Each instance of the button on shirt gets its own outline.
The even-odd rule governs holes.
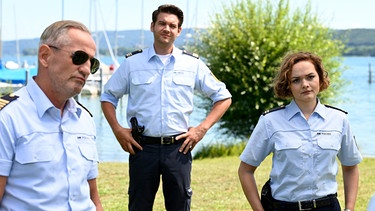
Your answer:
[[[362,159],[345,113],[336,109],[326,107],[318,102],[317,107],[307,121],[296,104],[293,100],[286,108],[271,112],[261,116],[240,158],[244,162],[253,166],[258,166],[272,151],[273,155],[272,160],[272,169],[270,174],[272,194],[275,199],[286,201],[310,200],[322,197],[337,192],[337,186],[336,177],[338,170],[337,156],[343,166],[352,166],[358,164]]]
[[[54,106],[34,81],[30,80],[27,86],[14,93],[20,97],[8,105],[0,111],[0,175],[8,177],[4,195],[0,206],[0,210],[97,210],[90,198],[90,192],[87,180],[96,178],[98,174],[97,166],[98,158],[95,142],[96,127],[92,117],[72,99],[68,100],[62,117],[59,109]]]
[[[202,93],[211,99],[214,103],[224,99],[230,98],[231,96],[224,83],[218,81],[205,64],[201,60],[189,55],[184,54],[180,49],[174,47],[169,61],[164,65],[163,63],[155,53],[154,48],[147,48],[141,53],[136,54],[124,60],[124,61],[108,81],[104,88],[104,92],[101,96],[101,101],[107,101],[117,106],[118,101],[123,95],[128,94],[127,120],[129,125],[130,117],[137,117],[139,124],[145,126],[144,135],[158,137],[179,134],[187,131],[189,124],[189,117],[193,110],[193,99],[195,90]]]

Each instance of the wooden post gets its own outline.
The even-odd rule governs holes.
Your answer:
[[[372,82],[372,74],[371,67],[371,63],[369,63],[369,80],[368,80],[371,85]]]
[[[27,68],[25,71],[25,87],[27,85],[29,78],[29,71]]]

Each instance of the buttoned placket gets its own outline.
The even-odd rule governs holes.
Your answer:
[[[166,86],[168,86],[168,81],[166,80],[167,70],[171,69],[171,55],[166,62],[165,65],[158,57],[158,62],[160,62],[162,64],[160,72],[161,77],[160,86],[161,93],[160,97],[161,97],[160,101],[161,105],[161,126],[160,131],[163,136],[163,132],[166,131],[165,124],[167,113],[165,112],[165,108],[167,108],[169,103],[168,100],[170,100],[166,98],[164,92]]]
[[[80,185],[76,175],[77,169],[80,166],[77,166],[78,162],[76,160],[77,152],[78,154],[77,149],[75,146],[74,139],[69,135],[71,134],[67,131],[70,131],[69,127],[71,126],[69,122],[73,119],[79,118],[76,114],[71,112],[72,111],[65,110],[65,111],[61,120],[60,129],[65,153],[66,165],[67,176],[69,189],[69,197],[69,201],[74,201],[76,200],[76,196],[79,195],[79,189]]]

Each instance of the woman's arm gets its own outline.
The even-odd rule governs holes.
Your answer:
[[[97,187],[96,179],[90,179],[92,180],[88,180],[89,185],[90,189],[90,197],[93,202],[94,203],[96,207],[96,211],[103,211],[103,208],[100,199]]]
[[[238,171],[239,178],[245,195],[253,210],[256,211],[264,211],[264,210],[261,203],[254,175],[254,173],[257,167],[252,166],[245,163],[241,161]]]
[[[343,178],[344,184],[345,204],[345,208],[354,211],[356,200],[358,188],[359,176],[359,172],[358,165],[350,166],[344,166],[342,165]]]

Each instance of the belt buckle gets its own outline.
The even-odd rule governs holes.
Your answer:
[[[312,200],[313,206],[312,208],[303,208],[302,202],[304,201],[300,202],[302,201],[298,201],[298,205],[299,211],[311,210],[316,208],[316,200],[314,200],[316,199]]]
[[[161,144],[164,145],[173,144],[175,140],[174,137],[174,136],[170,137],[161,137]]]

